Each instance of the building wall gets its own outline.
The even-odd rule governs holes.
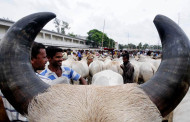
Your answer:
[[[35,40],[36,42],[43,43],[45,45],[49,46],[49,45],[53,46],[57,46],[67,48],[89,48],[89,46],[85,44],[86,40],[77,38],[75,38],[64,35],[51,31],[45,30],[43,29],[37,36]],[[0,40],[1,40],[10,26],[13,25],[13,22],[11,22],[4,20],[0,19]]]

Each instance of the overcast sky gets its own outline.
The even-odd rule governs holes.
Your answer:
[[[189,38],[190,36],[190,0],[0,0],[0,18],[8,18],[14,21],[16,21],[25,16],[33,13],[40,12],[52,12],[56,14],[58,19],[60,19],[69,23],[70,29],[66,31],[66,33],[71,32],[75,34],[83,36],[87,36],[87,32],[92,29],[97,29],[103,32],[103,25],[105,19],[105,26],[104,31],[109,37],[113,39],[117,42],[121,44],[125,44],[132,43],[138,45],[141,41],[143,45],[144,43],[152,44],[156,44],[161,43],[155,27],[153,23],[153,19],[157,14],[161,14],[167,16],[180,25]],[[44,28],[50,30],[55,30],[52,20]]]

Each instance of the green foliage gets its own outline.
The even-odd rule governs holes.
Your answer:
[[[136,45],[135,45],[131,43],[127,45],[125,45],[119,44],[119,49],[134,49],[143,50],[147,49],[154,50],[161,50],[162,49],[161,45],[148,45],[146,42],[142,47],[142,43],[140,42],[137,47]]]
[[[94,47],[101,47],[102,45],[102,39],[103,41],[103,47],[107,47],[111,48],[114,47],[115,43],[115,41],[114,40],[109,38],[105,33],[103,33],[100,31],[96,29],[92,29],[94,30],[90,30],[87,34],[88,34],[87,40],[87,44],[90,44]]]
[[[140,42],[137,47],[138,49],[142,49],[142,43]]]
[[[148,49],[149,47],[149,46],[146,42],[143,46],[143,49]]]
[[[122,49],[124,48],[122,44],[119,44],[119,49],[123,50]]]
[[[75,37],[78,36],[73,33],[69,33],[66,35],[73,37]]]
[[[113,39],[109,39],[109,46],[107,47],[112,48],[116,47],[115,46],[115,41]]]
[[[150,44],[149,49],[156,50],[161,50],[162,49],[161,45],[151,45]]]
[[[131,43],[129,45],[128,43],[128,48],[131,49],[136,49],[136,45],[135,45]]]

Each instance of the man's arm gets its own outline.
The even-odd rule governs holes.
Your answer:
[[[88,85],[86,81],[83,77],[80,77],[79,80],[82,85]]]

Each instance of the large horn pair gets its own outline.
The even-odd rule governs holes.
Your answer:
[[[27,108],[28,104],[32,98],[36,95],[45,91],[49,86],[39,79],[34,72],[30,63],[30,52],[33,41],[43,26],[51,19],[55,17],[55,15],[51,13],[38,13],[27,16],[16,23],[10,28],[5,36],[2,41],[0,47],[0,86],[2,91],[5,96],[10,102],[19,112],[23,114],[27,114]],[[156,104],[162,115],[164,116],[171,112],[182,99],[188,89],[189,85],[188,81],[189,77],[190,44],[188,39],[184,33],[177,24],[168,18],[164,16],[159,15],[155,18],[154,22],[158,30],[160,37],[162,41],[163,53],[163,59],[157,72],[153,78],[148,82],[140,86],[148,95],[152,101]]]

